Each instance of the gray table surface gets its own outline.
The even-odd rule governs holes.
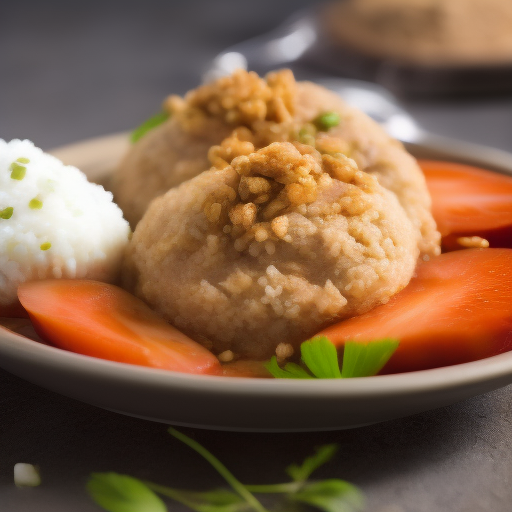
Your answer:
[[[89,2],[39,1],[0,1],[0,138],[28,138],[45,149],[84,139],[129,129],[158,109],[162,98],[171,92],[181,93],[196,85],[214,55],[227,46],[270,29],[284,20],[293,10],[315,4],[311,1],[203,1]],[[348,431],[294,434],[245,434],[183,429],[218,455],[242,481],[269,483],[282,481],[284,466],[309,454],[316,445],[331,442],[340,443],[340,454],[317,476],[344,478],[360,486],[368,498],[368,510],[384,512],[480,511],[509,512],[512,508],[512,388],[508,387],[455,405],[411,417]],[[204,489],[222,484],[205,462],[169,436],[165,426],[104,411],[43,390],[0,370],[0,510],[7,512],[91,512],[98,510],[85,493],[85,482],[92,471],[116,471],[178,487]],[[512,151],[512,96],[466,100],[407,100],[404,104],[421,125],[434,132]],[[19,490],[13,484],[13,465],[21,461],[40,465],[44,484],[35,489]],[[170,511],[186,510],[172,503]]]

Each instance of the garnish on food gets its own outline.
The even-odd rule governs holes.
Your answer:
[[[40,199],[36,198],[34,198],[29,201],[29,208],[34,210],[41,209],[42,209],[43,205],[43,203]]]
[[[325,512],[356,512],[364,510],[364,499],[362,493],[353,485],[343,480],[334,478],[318,481],[309,481],[311,474],[320,467],[331,460],[336,453],[337,445],[332,444],[319,447],[313,455],[308,457],[299,465],[293,464],[286,468],[286,473],[291,477],[291,481],[277,484],[261,485],[246,485],[239,481],[221,461],[199,443],[171,427],[168,432],[174,437],[187,445],[208,461],[230,486],[231,490],[223,488],[204,492],[182,490],[139,480],[130,476],[113,473],[96,473],[92,474],[87,485],[87,490],[94,501],[105,510],[109,512],[165,512],[169,509],[159,495],[173,500],[197,512],[269,512],[273,510],[292,510],[299,512],[313,509]],[[254,495],[267,494],[279,497],[273,508],[268,508]]]
[[[313,122],[316,127],[321,131],[326,131],[330,129],[339,125],[341,120],[341,117],[339,113],[334,111],[328,111],[330,112],[325,112],[316,117]]]
[[[169,118],[169,113],[164,111],[163,111],[156,114],[145,121],[131,133],[131,142],[134,143],[136,142],[149,132],[164,122]]]
[[[14,208],[12,207],[7,207],[1,210],[0,211],[0,219],[8,220],[9,219],[12,217],[14,210]]]
[[[325,336],[318,336],[302,343],[301,348],[301,361],[306,368],[292,362],[286,363],[285,368],[280,367],[275,356],[265,365],[269,372],[276,378],[303,379],[317,378],[322,379],[343,378],[364,377],[376,375],[385,365],[398,347],[399,341],[395,339],[385,339],[368,342],[360,342],[348,341],[344,345],[342,368],[340,372],[337,349],[334,344]]]
[[[11,173],[10,177],[15,180],[22,181],[26,174],[26,167],[15,162],[13,162],[10,167]]]

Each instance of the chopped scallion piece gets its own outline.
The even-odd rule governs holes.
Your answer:
[[[1,210],[0,211],[0,219],[4,219],[6,220],[11,218],[13,214],[13,207],[6,207],[5,209]]]
[[[344,347],[342,369],[340,373],[337,350],[333,343],[326,336],[318,336],[302,343],[301,348],[301,360],[306,369],[294,363],[287,363],[282,369],[277,363],[275,356],[265,366],[270,373],[276,378],[289,378],[293,379],[302,378],[348,378],[372,376],[378,374],[396,350],[399,344],[399,340],[388,338],[365,343],[363,342],[347,341]]]
[[[341,120],[340,115],[336,112],[331,111],[327,112],[321,114],[315,118],[314,123],[317,128],[321,131],[326,131],[330,129],[339,125]]]
[[[13,162],[10,167],[11,173],[11,179],[22,181],[25,176],[26,172],[26,167],[15,162]]]
[[[398,347],[399,343],[398,339],[387,338],[383,339],[364,343],[352,341],[345,342],[343,361],[342,374],[342,378],[362,377],[376,375],[385,365]]]
[[[282,369],[278,364],[276,356],[273,356],[269,362],[265,363],[265,368],[276,378],[304,379],[310,379],[314,378],[305,369],[298,365],[294,363],[287,363]]]
[[[29,203],[29,208],[34,209],[41,209],[43,206],[43,202],[40,200],[36,198],[33,198]]]
[[[131,142],[134,143],[144,136],[148,132],[150,131],[164,122],[169,118],[169,113],[165,112],[161,112],[148,119],[133,131],[131,135]]]
[[[17,159],[16,162],[23,163],[21,164],[26,164],[30,163],[30,159],[29,159],[25,157],[21,157]]]
[[[301,354],[303,362],[313,374],[316,378],[341,378],[336,347],[326,336],[318,336],[302,343],[301,348]]]
[[[51,247],[51,243],[49,242],[47,242],[40,245],[40,249],[43,251],[46,251],[50,249]]]

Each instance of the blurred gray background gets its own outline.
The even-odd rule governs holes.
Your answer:
[[[21,0],[14,1],[0,0],[0,138],[28,138],[45,149],[88,138],[131,129],[159,109],[162,99],[171,92],[181,94],[197,85],[216,54],[231,45],[275,28],[297,10],[315,8],[323,2],[312,0],[196,0],[178,1],[164,0],[128,1],[123,2],[91,0],[84,2]],[[403,104],[424,128],[437,133],[512,151],[512,94],[508,97],[438,100],[406,100]],[[307,71],[300,76],[307,78]]]

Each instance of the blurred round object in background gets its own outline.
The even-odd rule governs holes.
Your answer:
[[[391,58],[414,64],[434,66],[453,66],[507,64],[512,64],[512,1],[504,0],[349,0],[330,5],[328,12],[332,15],[326,18],[328,28],[333,39],[352,46],[368,54],[384,58]]]
[[[327,5],[320,15],[320,27],[326,37],[322,63],[327,63],[341,73],[377,81],[399,93],[429,95],[470,93],[512,92],[512,2],[508,0],[347,0]]]

